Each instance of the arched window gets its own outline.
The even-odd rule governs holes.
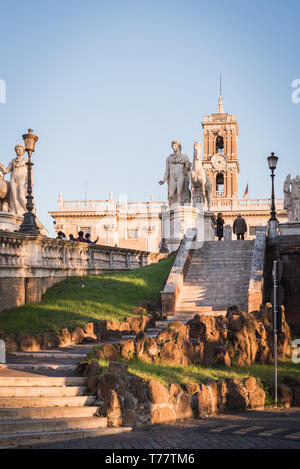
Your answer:
[[[224,140],[222,136],[218,136],[216,140],[216,153],[221,152],[223,151],[224,147]]]
[[[218,173],[216,177],[216,191],[218,195],[222,195],[224,192],[224,175],[222,173]]]

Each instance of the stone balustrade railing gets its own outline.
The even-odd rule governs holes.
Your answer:
[[[81,201],[58,201],[58,205],[57,210],[60,211],[96,211],[105,212],[110,210],[115,209],[126,212],[133,212],[156,211],[161,211],[161,207],[166,203],[164,202],[118,202],[107,200],[87,200]]]
[[[21,305],[26,303],[39,301],[47,288],[67,277],[101,273],[110,270],[124,270],[138,268],[156,262],[166,255],[130,249],[59,240],[36,236],[23,235],[16,233],[0,232],[0,311],[12,307]]]
[[[237,200],[212,200],[212,206],[213,210],[217,210],[216,209],[224,211],[228,210],[233,211],[255,210],[270,211],[271,207],[271,199],[239,199]],[[276,210],[283,210],[284,200],[279,197],[276,201]]]

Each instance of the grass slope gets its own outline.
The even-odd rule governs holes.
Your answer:
[[[72,330],[77,326],[82,326],[88,322],[104,319],[114,320],[121,323],[125,316],[133,316],[132,309],[136,307],[140,301],[158,301],[162,290],[167,279],[174,260],[173,256],[156,263],[136,270],[105,273],[97,276],[73,277],[65,280],[49,289],[43,297],[41,304],[30,304],[20,307],[11,309],[0,313],[0,331],[7,333],[16,333],[23,332],[34,334],[49,331],[59,332],[62,326]]]

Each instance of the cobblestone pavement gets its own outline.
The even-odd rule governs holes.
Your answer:
[[[60,442],[29,447],[31,448],[66,449],[145,449],[153,450],[170,449],[178,450],[183,449],[300,449],[300,407],[292,409],[283,409],[262,411],[258,412],[252,411],[230,415],[225,415],[199,420],[190,420],[180,423],[164,425],[157,425],[150,428],[137,429],[128,433],[83,439],[66,442]]]

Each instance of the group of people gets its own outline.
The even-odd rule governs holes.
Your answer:
[[[245,220],[240,213],[234,221],[233,226],[233,233],[237,235],[237,240],[244,240],[245,238],[245,234],[247,231],[247,225]],[[218,213],[216,228],[216,237],[217,235],[219,241],[221,241],[224,236],[224,232],[223,228],[225,222],[222,213]]]
[[[93,244],[96,244],[99,238],[98,236],[95,241],[93,241],[89,238],[91,237],[90,233],[83,234],[85,233],[83,231],[79,231],[78,233],[78,237],[76,238],[74,238],[73,234],[70,234],[69,237],[69,241],[74,241],[85,242]],[[68,240],[65,234],[61,231],[60,230],[57,234],[57,238],[56,239],[64,240]]]

